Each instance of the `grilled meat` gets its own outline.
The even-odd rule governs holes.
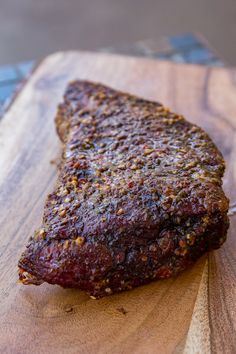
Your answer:
[[[135,287],[157,279],[170,277],[185,269],[207,251],[220,247],[225,240],[229,223],[227,215],[228,201],[222,189],[222,178],[224,171],[224,161],[221,154],[209,137],[202,129],[188,122],[181,116],[172,112],[159,103],[149,101],[117,91],[102,85],[84,81],[75,81],[68,86],[64,98],[64,102],[59,106],[56,118],[56,127],[63,144],[63,150],[58,180],[54,190],[47,198],[42,225],[30,240],[25,251],[19,261],[19,278],[25,284],[39,284],[43,282],[60,285],[64,287],[76,287],[86,291],[93,297],[100,297]]]

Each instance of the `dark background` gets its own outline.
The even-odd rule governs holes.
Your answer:
[[[183,32],[199,32],[205,36],[224,61],[231,65],[236,64],[236,0],[101,0],[0,0],[0,65],[31,59],[36,59],[58,50],[73,49],[80,49],[93,50],[97,48],[122,44],[148,38],[156,38],[164,35],[177,34]]]

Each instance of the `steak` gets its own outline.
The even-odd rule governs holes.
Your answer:
[[[54,191],[47,197],[42,224],[31,238],[19,261],[19,278],[23,284],[39,284],[46,282],[64,287],[74,287],[84,290],[93,298],[98,298],[145,284],[154,280],[173,276],[184,270],[206,252],[220,247],[225,240],[229,223],[227,214],[228,208],[228,201],[222,189],[222,177],[225,169],[223,157],[207,134],[200,128],[160,104],[117,91],[106,86],[85,81],[77,81],[70,83],[64,96],[64,102],[59,105],[56,120],[56,127],[63,146],[58,178]]]

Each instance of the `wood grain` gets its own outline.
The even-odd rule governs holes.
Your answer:
[[[191,353],[234,353],[236,349],[235,335],[236,325],[235,307],[236,297],[236,242],[234,234],[236,220],[233,216],[227,243],[219,250],[201,259],[192,268],[175,278],[158,282],[124,293],[95,301],[78,290],[67,290],[44,284],[39,287],[27,287],[17,284],[17,260],[29,236],[39,224],[46,195],[53,187],[56,176],[56,167],[49,162],[60,154],[60,145],[55,132],[54,117],[57,105],[61,100],[67,81],[79,78],[102,82],[116,88],[164,103],[174,110],[185,115],[189,120],[198,124],[208,131],[227,159],[227,170],[224,182],[225,189],[232,201],[236,201],[236,169],[234,159],[236,147],[236,72],[232,70],[181,65],[127,57],[77,52],[53,54],[43,61],[0,123],[0,227],[1,231],[0,246],[0,329],[0,352],[9,353]],[[128,313],[122,314],[122,307]]]

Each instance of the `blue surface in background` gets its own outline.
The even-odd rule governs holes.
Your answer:
[[[207,65],[216,66],[222,66],[223,64],[216,56],[211,49],[207,47],[205,43],[200,38],[193,34],[189,33],[190,34],[184,34],[167,37],[167,40],[170,46],[170,50],[163,52],[153,52],[152,57],[157,59],[170,60],[179,63],[186,63]],[[9,104],[11,100],[21,83],[27,79],[35,66],[35,61],[29,61],[10,66],[11,65],[0,67],[0,116]]]

